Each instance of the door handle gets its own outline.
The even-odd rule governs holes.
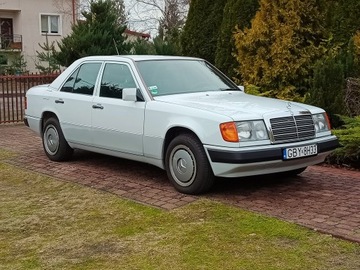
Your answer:
[[[95,109],[101,109],[101,110],[105,108],[100,104],[95,104],[97,105],[92,105],[92,108]]]
[[[55,100],[55,103],[58,104],[64,104],[64,101],[62,100]]]

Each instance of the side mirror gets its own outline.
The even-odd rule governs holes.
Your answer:
[[[240,85],[238,87],[243,93],[245,90],[244,86]]]
[[[122,99],[125,101],[129,101],[136,102],[137,100],[137,88],[124,88],[122,91]]]

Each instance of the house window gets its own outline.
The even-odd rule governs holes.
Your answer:
[[[60,35],[60,15],[46,15],[42,14],[41,17],[41,33],[46,34],[52,34],[56,35],[56,34]]]

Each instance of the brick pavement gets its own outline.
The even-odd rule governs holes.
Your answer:
[[[301,176],[282,178],[272,176],[264,177],[250,177],[242,179],[217,179],[214,189],[208,194],[201,196],[189,196],[176,192],[167,180],[166,173],[160,169],[149,165],[112,157],[81,151],[76,151],[73,159],[69,162],[57,163],[49,161],[43,151],[40,138],[23,125],[0,126],[0,147],[20,154],[6,161],[6,162],[29,170],[48,175],[67,181],[77,183],[99,189],[142,203],[169,210],[191,203],[202,197],[227,203],[251,211],[275,217],[351,241],[360,242],[360,172],[317,166],[310,167]]]

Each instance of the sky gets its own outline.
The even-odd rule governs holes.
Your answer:
[[[189,0],[124,0],[125,10],[128,17],[128,26],[130,30],[146,33],[150,33],[151,37],[154,38],[158,34],[159,24],[160,19],[163,17],[163,12],[165,9],[165,3],[178,3],[180,8],[179,12],[182,16],[186,16],[189,8]]]
[[[147,33],[150,33],[151,37],[153,38],[157,35],[159,23],[161,16],[161,11],[152,6],[141,3],[135,0],[124,0],[125,8],[128,18],[128,26],[130,30]],[[163,4],[164,0],[158,0],[159,4]]]

